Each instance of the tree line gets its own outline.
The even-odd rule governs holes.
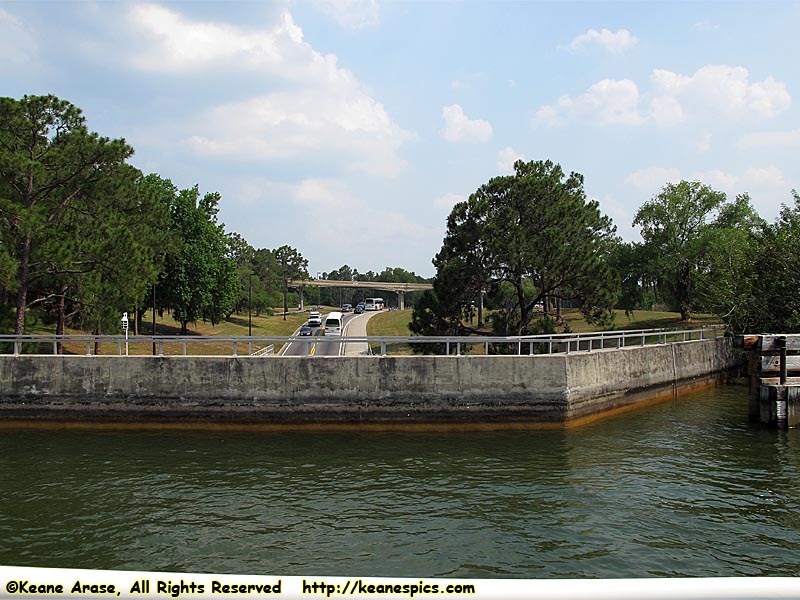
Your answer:
[[[417,334],[483,333],[485,320],[494,333],[519,335],[556,330],[564,308],[579,308],[589,322],[610,328],[616,308],[630,312],[662,306],[679,312],[685,321],[698,311],[716,314],[735,332],[800,332],[800,262],[800,198],[795,191],[773,224],[758,216],[747,193],[731,199],[701,182],[672,182],[640,206],[632,222],[641,228],[641,241],[624,243],[612,222],[585,193],[583,176],[550,161],[516,162],[514,175],[494,177],[451,211],[441,249],[434,259],[433,291],[407,298],[415,306],[410,327]],[[285,311],[299,300],[287,282],[310,278],[307,260],[292,246],[256,249],[218,220],[221,195],[194,187],[180,189],[160,174],[144,174],[128,163],[134,149],[123,139],[110,139],[90,131],[79,108],[53,96],[26,96],[19,100],[0,97],[0,332],[24,333],[26,325],[40,318],[61,334],[69,327],[98,332],[118,332],[120,312],[134,310],[134,332],[148,332],[142,316],[148,310],[170,313],[185,334],[189,324],[200,319],[216,324],[238,311],[253,310],[258,315],[280,305]],[[347,265],[318,277],[331,280],[421,282],[423,278],[401,268],[362,273]],[[366,296],[393,296],[376,290],[305,287],[306,301],[329,305],[355,304]],[[475,311],[485,305],[488,317],[474,322]]]
[[[600,212],[598,202],[586,197],[583,175],[567,172],[551,161],[516,162],[514,175],[495,177],[451,210],[442,247],[434,259],[436,270],[432,292],[426,292],[416,304],[410,327],[415,334],[448,335],[483,333],[472,323],[476,304],[487,306],[490,329],[494,334],[515,335],[554,332],[562,321],[562,308],[578,308],[589,322],[605,328],[613,325],[615,308],[630,313],[660,306],[679,312],[685,322],[699,311],[718,315],[732,332],[800,331],[800,197],[793,191],[790,205],[784,205],[776,222],[768,223],[757,214],[747,193],[732,199],[699,181],[670,183],[638,209],[632,223],[641,227],[641,242],[624,242],[610,219]]]
[[[123,139],[109,139],[89,130],[81,110],[69,102],[49,95],[0,99],[0,331],[21,334],[37,320],[54,325],[57,335],[69,327],[101,333],[118,331],[121,312],[134,310],[134,333],[147,332],[144,312],[170,313],[185,335],[189,324],[201,319],[216,324],[238,311],[253,309],[257,315],[282,305],[285,310],[298,300],[287,282],[308,277],[308,261],[292,246],[256,249],[236,232],[228,232],[218,218],[221,196],[215,192],[201,193],[198,185],[182,190],[160,174],[144,174],[128,162],[135,150]]]

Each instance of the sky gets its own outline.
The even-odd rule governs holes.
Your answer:
[[[296,247],[308,260],[311,277],[348,265],[362,273],[397,266],[427,277],[436,273],[431,261],[442,245],[449,211],[493,177],[512,173],[514,160],[550,160],[584,176],[586,196],[597,200],[625,241],[641,240],[632,222],[637,209],[670,182],[698,180],[733,197],[747,192],[760,215],[772,222],[800,184],[800,69],[797,65],[798,2],[576,2],[317,0],[258,2],[0,2],[0,97],[53,94],[82,108],[90,130],[112,138],[123,137],[136,151],[130,162],[145,173],[157,173],[178,185],[222,194],[220,220],[256,248]]]

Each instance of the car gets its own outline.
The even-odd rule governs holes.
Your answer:
[[[307,325],[305,325],[300,328],[299,333],[298,335],[303,336],[310,336],[314,333],[311,327]]]
[[[356,314],[362,314],[364,311],[364,305],[362,304],[358,304],[355,308],[353,312]]]
[[[346,313],[352,311],[353,308],[351,304],[343,304],[341,307],[341,311],[342,313]]]
[[[322,325],[322,320],[321,315],[318,311],[313,311],[309,313],[308,326],[313,327],[318,327]]]

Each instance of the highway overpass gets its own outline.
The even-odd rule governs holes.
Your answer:
[[[398,309],[404,309],[404,297],[405,293],[428,290],[433,289],[432,284],[428,283],[408,283],[394,282],[360,281],[332,280],[311,279],[305,280],[295,279],[289,281],[289,287],[297,288],[300,292],[300,308],[303,309],[303,289],[305,286],[328,287],[338,287],[359,288],[392,292],[398,294]]]

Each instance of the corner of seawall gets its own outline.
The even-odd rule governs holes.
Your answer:
[[[579,426],[607,417],[668,400],[727,381],[729,372],[738,366],[740,358],[731,351],[731,340],[716,338],[623,349],[619,351],[602,351],[570,355],[567,366],[568,412],[567,422],[569,427]]]

